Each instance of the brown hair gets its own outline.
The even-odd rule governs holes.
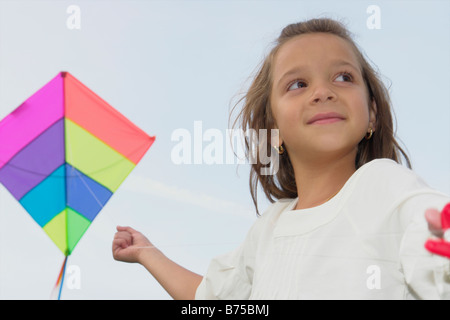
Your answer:
[[[402,155],[408,167],[412,167],[410,161],[405,152],[396,141],[391,110],[391,104],[388,91],[378,74],[367,61],[352,38],[351,34],[340,22],[327,18],[320,18],[292,24],[285,27],[276,41],[274,46],[259,68],[246,94],[238,101],[233,109],[234,110],[239,103],[244,102],[243,107],[234,122],[233,128],[238,122],[243,130],[253,129],[257,132],[261,129],[275,129],[275,123],[270,103],[272,84],[272,72],[275,56],[283,44],[294,37],[310,33],[328,33],[346,40],[356,54],[368,92],[369,99],[368,103],[375,101],[377,109],[377,118],[372,138],[368,140],[364,139],[359,143],[355,163],[356,168],[376,158],[388,158],[400,163]],[[259,183],[270,202],[283,198],[297,198],[297,188],[293,168],[286,150],[279,158],[279,169],[275,175],[261,175],[261,170],[265,165],[259,161],[252,161],[249,184],[252,197],[258,215],[257,196],[257,188]],[[247,160],[255,153],[258,160],[259,147],[254,150],[252,146],[246,139],[245,144]],[[267,155],[272,152],[270,143],[267,143],[265,151]],[[270,130],[268,130],[269,137],[267,141],[271,141]]]

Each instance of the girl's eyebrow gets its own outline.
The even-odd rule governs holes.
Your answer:
[[[283,80],[288,77],[294,74],[300,73],[305,69],[307,69],[304,67],[294,67],[282,75],[277,82],[277,86],[279,86],[284,82]]]
[[[348,66],[358,71],[360,71],[360,69],[358,68],[352,63],[346,60],[339,59],[337,60],[333,60],[332,63],[333,66],[338,66],[336,67],[344,66]]]
[[[294,74],[300,73],[307,68],[303,67],[298,66],[291,69],[282,75],[277,82],[277,86],[281,85],[282,84],[284,79]],[[333,60],[331,61],[331,65],[335,67],[347,66],[352,68],[357,71],[361,70],[358,68],[352,63],[346,60],[340,59],[336,59],[338,60]]]

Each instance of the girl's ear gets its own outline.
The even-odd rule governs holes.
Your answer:
[[[271,137],[271,145],[274,147],[278,147],[282,145],[283,143],[283,138],[282,138],[278,128],[275,123],[273,129],[271,129],[271,133],[273,133],[273,135]]]
[[[370,123],[372,128],[374,129],[376,128],[377,120],[377,107],[376,102],[374,98],[372,98],[370,103],[369,112],[369,123]]]
[[[268,126],[271,127],[271,132],[274,132],[274,135],[271,135],[271,143],[272,147],[278,147],[282,145],[283,143],[283,138],[282,138],[278,127],[276,121],[272,115],[271,120],[272,118],[271,125]]]

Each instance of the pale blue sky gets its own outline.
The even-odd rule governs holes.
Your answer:
[[[194,134],[194,121],[202,121],[203,132],[210,128],[225,131],[228,127],[228,116],[233,100],[248,84],[248,79],[285,25],[309,18],[324,16],[343,20],[355,35],[355,39],[391,85],[390,89],[398,126],[398,134],[410,154],[415,171],[434,187],[450,195],[450,58],[450,2],[446,1],[205,1],[12,1],[0,0],[0,120],[61,71],[67,70],[150,135],[156,135],[156,142],[99,215],[78,245],[67,263],[80,267],[81,289],[64,288],[63,299],[169,299],[168,295],[141,266],[115,262],[111,256],[111,241],[117,224],[130,225],[142,231],[171,258],[198,273],[204,273],[211,258],[234,248],[242,241],[248,229],[256,218],[248,188],[248,166],[223,165],[175,165],[171,160],[171,151],[176,144],[170,137],[174,131],[182,127]],[[58,249],[8,192],[0,185],[0,299],[45,299],[49,296],[64,258]],[[381,29],[367,29],[366,22],[369,16],[365,9],[375,3],[381,10]],[[81,29],[67,29],[66,22],[69,16],[66,10],[72,4],[81,8]],[[261,193],[261,209],[267,205]]]

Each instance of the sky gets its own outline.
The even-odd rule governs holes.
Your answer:
[[[155,143],[96,218],[69,258],[67,279],[61,299],[171,299],[141,265],[118,262],[112,258],[111,245],[116,225],[129,225],[142,232],[171,259],[197,273],[204,274],[212,258],[234,249],[242,242],[249,228],[257,218],[248,187],[249,164],[225,161],[230,109],[248,86],[252,75],[283,27],[291,23],[317,17],[330,17],[344,22],[367,57],[381,74],[390,91],[396,120],[397,136],[409,154],[415,172],[431,186],[450,195],[450,34],[450,1],[308,1],[282,0],[248,1],[244,0],[124,1],[50,1],[0,0],[0,120],[5,117],[61,71],[68,71],[148,134],[156,137]],[[4,187],[0,184],[0,299],[48,299],[56,281],[64,256],[43,231]],[[204,151],[211,143],[206,132],[215,132],[223,147],[223,162],[209,164],[205,157],[194,158],[194,149]],[[180,132],[190,133],[192,155],[190,163],[179,163],[174,155]],[[269,203],[260,192],[259,205],[262,212]]]

